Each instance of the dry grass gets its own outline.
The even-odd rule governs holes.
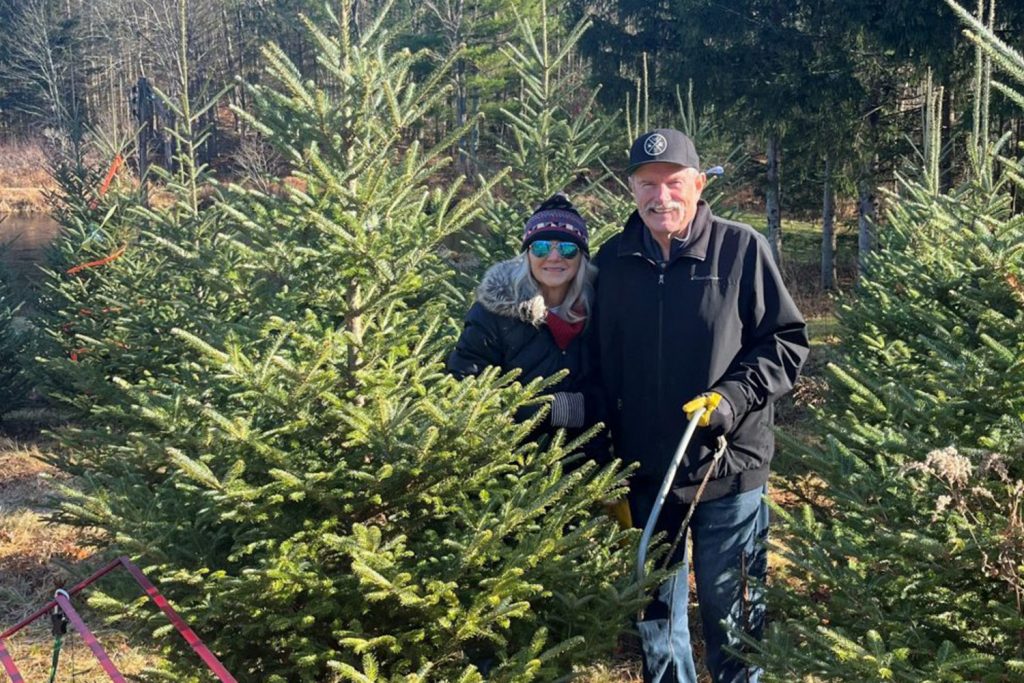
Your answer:
[[[47,188],[41,187],[24,188],[12,187],[7,187],[0,185],[0,216],[12,213],[44,213],[49,209],[45,194]]]
[[[55,588],[62,586],[73,578],[58,564],[72,565],[91,554],[91,549],[81,544],[76,531],[69,527],[46,522],[46,500],[52,489],[52,470],[40,460],[41,454],[37,446],[24,444],[5,438],[0,438],[0,472],[4,472],[0,484],[0,622],[6,623],[31,611],[32,607],[47,601]]]
[[[46,170],[48,165],[46,156],[38,141],[27,139],[15,139],[0,142],[0,187],[27,188],[43,187],[52,182]]]
[[[47,680],[51,670],[53,640],[47,623],[39,622],[8,643],[9,651],[26,681],[33,683]],[[110,679],[78,635],[71,629],[65,638],[61,653],[56,683],[108,683]],[[153,665],[153,657],[139,649],[123,634],[111,630],[97,629],[94,633],[119,671],[131,680]],[[6,683],[9,679],[0,672],[0,681]]]
[[[639,683],[642,679],[638,660],[614,663],[602,663],[579,671],[573,679],[579,683]]]
[[[837,322],[834,316],[808,320],[808,328],[811,341],[811,350],[801,375],[798,379],[793,391],[776,403],[776,426],[796,436],[801,436],[806,431],[812,417],[812,411],[823,406],[828,399],[828,384],[825,378],[826,367],[834,358],[839,340],[835,333]]]
[[[42,460],[45,443],[21,441],[0,435],[0,630],[10,627],[48,602],[56,588],[72,584],[94,563],[86,561],[94,551],[87,539],[75,528],[48,521],[47,517],[55,483],[61,476]],[[48,622],[44,619],[35,622],[7,641],[12,656],[27,681],[45,680],[49,675],[53,643]],[[125,633],[98,627],[94,632],[120,671],[127,676],[135,675],[159,661],[154,654],[132,643]],[[78,635],[69,629],[70,636],[65,642],[57,681],[75,681],[79,683],[96,683],[109,680]],[[86,616],[87,622],[95,626],[100,620]],[[0,674],[0,681],[8,681],[4,674]]]
[[[820,283],[820,267],[817,263],[799,262],[789,262],[784,264],[783,271],[783,277],[787,288],[798,308],[807,319],[829,318],[835,315],[835,300],[831,294],[822,290]],[[852,282],[854,274],[840,271],[839,276],[840,282]]]
[[[0,214],[41,212],[47,210],[44,192],[55,189],[55,183],[46,170],[48,166],[44,152],[36,141],[23,139],[14,139],[0,142]]]

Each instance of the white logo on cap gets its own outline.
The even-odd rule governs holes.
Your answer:
[[[664,153],[667,147],[667,141],[665,137],[659,133],[654,133],[647,138],[644,143],[644,151],[651,156],[658,156],[663,153]]]

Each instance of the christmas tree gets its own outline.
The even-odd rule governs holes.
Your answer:
[[[775,680],[877,681],[1018,681],[1024,674],[1024,649],[1019,636],[1024,617],[1024,540],[1021,512],[1024,493],[1024,309],[1024,216],[1012,213],[1011,188],[1022,181],[1020,164],[989,143],[983,126],[976,137],[972,176],[948,194],[939,192],[937,161],[918,179],[902,178],[857,297],[842,308],[842,361],[834,366],[829,403],[820,416],[820,440],[812,445],[787,443],[793,481],[802,473],[807,504],[800,512],[786,513],[781,552],[789,561],[770,598],[780,615],[761,647],[761,660]],[[983,48],[1011,63],[1010,75],[1024,82],[1024,60],[1000,43],[990,30],[961,10]],[[978,81],[976,93],[986,110],[988,81]]]
[[[3,415],[21,406],[28,395],[28,384],[25,374],[27,335],[17,327],[15,316],[18,307],[15,302],[2,272],[0,272],[0,421]]]
[[[290,163],[292,176],[269,193],[242,186],[204,188],[200,170],[183,158],[179,176],[166,178],[175,202],[169,209],[130,208],[135,229],[124,255],[89,273],[92,297],[108,306],[103,326],[75,338],[90,344],[90,353],[58,362],[77,374],[85,420],[64,434],[60,465],[80,478],[81,492],[67,490],[66,520],[104,531],[112,550],[136,555],[235,674],[247,681],[549,680],[568,674],[573,664],[607,651],[642,597],[631,574],[635,538],[596,512],[600,502],[622,494],[624,473],[587,462],[564,471],[578,444],[526,442],[532,426],[510,418],[524,404],[538,402],[543,381],[523,387],[494,371],[460,382],[444,374],[441,360],[454,342],[448,268],[440,244],[469,227],[491,186],[464,198],[460,179],[443,175],[454,136],[425,145],[420,123],[444,95],[444,70],[419,83],[412,77],[423,56],[388,49],[383,20],[352,35],[349,3],[343,1],[329,33],[307,22],[322,68],[319,83],[304,81],[280,49],[267,47],[264,84],[251,87],[253,111],[239,113]],[[95,597],[94,603],[124,612],[112,595]],[[187,158],[191,132],[178,133]]]
[[[486,269],[495,262],[512,256],[519,251],[523,224],[541,202],[557,192],[566,192],[579,207],[588,222],[591,247],[595,248],[617,229],[615,210],[623,205],[617,201],[611,209],[594,199],[599,183],[606,175],[599,162],[615,119],[600,114],[595,105],[596,92],[586,92],[582,71],[570,67],[578,57],[574,48],[590,24],[584,19],[558,41],[553,38],[546,2],[542,2],[539,22],[535,23],[517,14],[517,33],[501,49],[506,61],[514,70],[519,82],[520,98],[501,103],[498,114],[506,136],[496,142],[497,161],[506,167],[508,173],[487,193],[482,220],[482,229],[467,233],[461,243],[460,270],[466,275],[462,289],[469,294]]]

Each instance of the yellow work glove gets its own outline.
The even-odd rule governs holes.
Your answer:
[[[718,435],[726,434],[731,429],[734,419],[734,415],[731,403],[720,394],[713,391],[709,391],[702,394],[686,403],[682,408],[688,419],[691,419],[693,414],[702,407],[705,411],[697,424],[701,427],[709,427],[712,433]]]
[[[603,503],[606,514],[612,519],[616,521],[621,529],[629,529],[633,527],[631,512],[628,501],[624,498]]]

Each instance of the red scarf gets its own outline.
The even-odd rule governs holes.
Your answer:
[[[565,350],[570,344],[583,330],[585,323],[583,320],[573,323],[569,323],[563,319],[556,313],[549,311],[546,318],[546,322],[550,330],[556,344],[561,350]]]

